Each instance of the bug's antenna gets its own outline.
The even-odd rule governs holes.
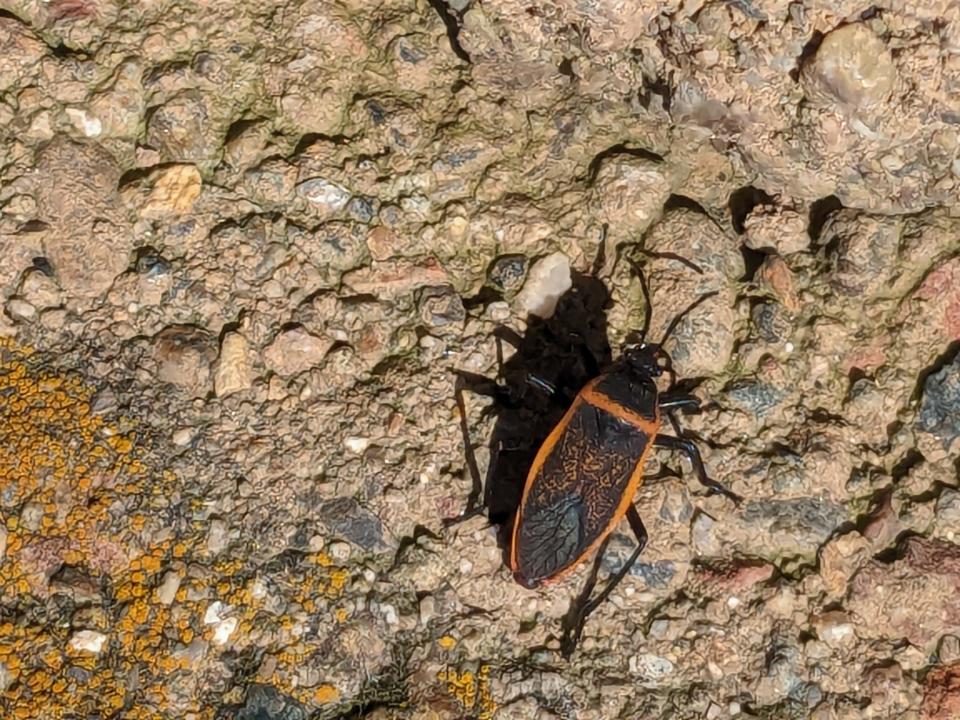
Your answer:
[[[643,248],[637,248],[637,251],[652,258],[673,260],[681,263],[694,271],[698,274],[703,275],[702,269],[692,261],[677,254],[669,252],[659,252],[650,250]]]
[[[663,345],[686,315],[693,311],[697,307],[706,300],[718,294],[718,291],[711,291],[700,296],[679,314],[675,316],[666,329],[659,344],[662,348]]]
[[[645,304],[644,313],[644,321],[642,330],[639,333],[639,343],[643,343],[651,325],[652,319],[652,303],[646,279],[641,266],[631,258],[627,258],[638,277]]]

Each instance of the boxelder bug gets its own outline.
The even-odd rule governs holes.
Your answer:
[[[586,557],[600,549],[586,586],[565,619],[561,650],[567,657],[575,648],[587,617],[601,604],[632,567],[646,544],[647,533],[632,500],[643,479],[643,468],[653,446],[678,450],[688,455],[701,484],[738,502],[739,497],[708,477],[696,445],[683,437],[673,410],[698,410],[701,402],[695,396],[669,391],[660,395],[655,380],[666,372],[674,377],[663,345],[685,313],[671,321],[659,343],[634,342],[626,345],[620,358],[580,389],[565,414],[540,447],[530,467],[514,523],[509,552],[509,565],[517,581],[526,588],[537,588],[565,577]],[[637,547],[594,600],[590,600],[608,538],[625,514],[636,537]],[[561,394],[552,384],[531,374],[527,382],[552,395]],[[637,269],[646,301],[645,333],[650,324],[652,310],[645,278]],[[668,415],[677,436],[660,434],[662,413]],[[710,296],[703,295],[686,312]]]

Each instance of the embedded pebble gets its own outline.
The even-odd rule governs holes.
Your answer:
[[[241,334],[232,332],[225,335],[221,342],[220,353],[214,375],[214,389],[217,397],[225,397],[233,393],[248,389],[253,385],[254,375],[252,364],[252,353],[249,342]]]
[[[322,178],[315,178],[300,183],[296,189],[298,195],[317,207],[330,212],[338,212],[346,207],[351,198],[351,193],[341,186]]]
[[[266,365],[273,371],[282,376],[293,376],[317,366],[322,363],[333,344],[331,340],[313,335],[302,328],[294,328],[280,333],[266,349],[263,355]]]
[[[569,260],[563,253],[554,253],[536,262],[530,269],[522,288],[515,299],[516,306],[524,312],[542,318],[552,317],[560,298],[572,285]]]
[[[70,648],[74,651],[99,655],[103,649],[108,639],[107,635],[102,633],[90,630],[80,630],[71,635],[68,643]]]
[[[918,422],[919,428],[940,440],[945,448],[949,447],[960,434],[960,354],[951,363],[927,377],[923,389],[923,395]]]
[[[878,110],[889,97],[897,80],[897,70],[890,52],[885,43],[864,23],[851,23],[830,31],[824,36],[811,61],[804,64],[801,73],[801,81],[809,99],[822,103],[840,103],[855,111],[870,112]]]

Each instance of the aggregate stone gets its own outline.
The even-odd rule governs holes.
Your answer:
[[[83,144],[58,136],[42,148],[37,157],[37,167],[40,175],[56,176],[57,182],[37,184],[37,214],[51,223],[52,231],[44,241],[45,255],[56,274],[58,282],[68,296],[87,298],[102,294],[128,265],[132,246],[132,234],[129,222],[122,209],[117,192],[121,171],[115,159],[103,149],[91,143]]]
[[[341,537],[368,551],[385,549],[383,525],[377,516],[364,508],[353,498],[338,498],[324,503],[319,510],[320,519],[334,535]]]
[[[956,0],[867,4],[844,0],[586,2],[513,0],[164,3],[11,0],[0,16],[0,717],[315,718],[678,718],[954,718],[960,619],[957,598],[956,342],[960,339],[960,96]],[[744,496],[739,506],[700,488],[687,461],[647,462],[635,499],[651,537],[632,574],[586,622],[580,647],[568,660],[558,652],[563,623],[595,560],[591,555],[558,582],[527,590],[510,574],[510,516],[536,449],[593,371],[584,343],[602,366],[644,322],[646,303],[630,259],[641,266],[654,298],[648,340],[657,341],[676,315],[704,296],[666,343],[676,371],[659,377],[661,391],[695,392],[703,407],[682,419],[711,476]],[[599,572],[601,583],[631,554],[635,541],[620,523]],[[487,507],[455,524],[476,481],[488,481]],[[564,377],[557,400],[539,396],[526,377]],[[470,371],[477,383],[457,398],[458,375]]]
[[[949,447],[960,434],[960,354],[952,362],[935,373],[928,376],[924,384],[923,398],[918,419],[918,425],[921,430],[933,435],[942,442],[945,448]]]
[[[815,102],[840,103],[857,112],[874,113],[890,95],[897,80],[897,69],[889,50],[881,38],[876,35],[867,24],[852,23],[833,30],[825,35],[811,61],[805,64],[801,73],[802,83],[809,98]]]
[[[249,686],[243,706],[236,713],[237,720],[305,720],[309,715],[307,709],[294,699],[284,695],[272,687],[267,685],[254,684]]]
[[[846,606],[861,622],[857,629],[867,638],[895,634],[906,638],[918,648],[930,647],[945,632],[956,632],[960,624],[960,599],[955,592],[960,572],[960,547],[950,542],[910,537],[902,542],[900,549],[902,556],[888,565],[876,560],[855,574],[849,589]]]
[[[749,500],[743,505],[742,518],[746,531],[756,539],[755,550],[770,553],[794,553],[812,555],[816,550],[848,517],[846,509],[842,505],[813,498],[796,498],[783,500]]]
[[[221,131],[209,110],[207,97],[194,91],[187,91],[173,98],[154,110],[150,118],[147,130],[147,141],[160,152],[163,161],[211,165],[221,153]]]

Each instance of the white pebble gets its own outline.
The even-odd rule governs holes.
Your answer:
[[[533,265],[527,279],[516,300],[521,310],[544,319],[550,318],[554,314],[559,298],[572,287],[572,282],[569,261],[565,255],[558,252],[545,257]]]
[[[347,450],[358,455],[362,454],[370,445],[370,440],[367,438],[355,436],[349,436],[344,439],[344,445]]]
[[[398,615],[396,610],[392,605],[384,604],[380,607],[387,625],[397,625],[399,621]]]
[[[192,428],[183,427],[178,429],[173,433],[172,440],[174,444],[179,447],[184,447],[190,444],[194,437],[194,432]]]
[[[173,571],[168,571],[165,574],[161,583],[155,591],[158,602],[164,605],[172,605],[180,586],[181,580],[179,574]]]
[[[100,653],[107,639],[105,634],[89,630],[82,630],[73,634],[69,641],[69,645],[72,650],[79,652],[87,652],[95,655]]]
[[[328,553],[332,559],[338,562],[344,562],[349,559],[352,552],[351,546],[347,543],[342,541],[335,541],[330,544],[328,548]]]

